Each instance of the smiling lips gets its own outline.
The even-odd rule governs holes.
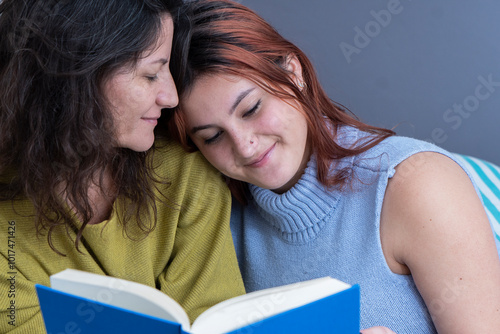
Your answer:
[[[141,118],[141,119],[151,124],[156,125],[157,125],[159,117],[145,117]]]
[[[250,163],[246,165],[246,166],[254,168],[258,168],[263,166],[269,161],[273,151],[276,145],[276,143],[271,147],[269,149],[256,159]]]

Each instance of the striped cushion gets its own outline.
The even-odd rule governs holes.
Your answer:
[[[497,239],[500,240],[500,167],[483,160],[465,155],[455,154],[454,156],[469,170],[479,189],[487,213],[496,234]]]

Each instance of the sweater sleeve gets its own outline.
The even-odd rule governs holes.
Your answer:
[[[177,164],[182,171],[168,173],[177,177],[171,180],[171,190],[176,194],[178,209],[178,219],[174,243],[169,265],[159,279],[161,290],[174,298],[184,307],[192,322],[206,309],[220,302],[244,293],[243,283],[237,262],[229,226],[231,203],[230,193],[221,176],[200,154],[196,153],[187,156],[182,163]]]
[[[17,269],[15,265],[16,255],[15,243],[9,243],[6,237],[1,238],[0,275],[0,333],[45,333],[45,329],[39,308],[38,301],[33,283],[24,277]],[[8,232],[2,231],[3,236]],[[8,246],[15,246],[11,248]]]
[[[200,154],[187,154],[177,145],[168,145],[167,151],[157,155],[158,176],[167,178],[168,184],[156,187],[164,196],[162,201],[157,203],[156,228],[145,237],[141,234],[130,238],[125,235],[117,217],[113,215],[106,224],[87,226],[84,232],[86,243],[81,245],[81,253],[74,249],[74,235],[69,236],[63,233],[53,235],[56,248],[67,256],[60,256],[51,249],[45,236],[36,236],[31,205],[28,201],[17,202],[15,208],[11,202],[0,202],[0,333],[45,333],[43,322],[34,285],[38,283],[49,286],[49,276],[66,268],[71,268],[118,277],[155,287],[177,300],[186,310],[192,321],[208,307],[224,300],[244,293],[243,283],[239,271],[229,229],[229,219],[231,202],[229,192],[219,173],[210,166]],[[11,242],[15,256],[15,266],[10,267],[8,232],[9,221],[16,221],[15,245]],[[11,289],[10,276],[15,276],[15,296],[8,297]],[[11,301],[15,302],[15,312],[9,309]],[[9,323],[11,311],[16,321]],[[135,226],[135,222],[129,221],[130,225]],[[116,210],[124,209],[117,205]]]

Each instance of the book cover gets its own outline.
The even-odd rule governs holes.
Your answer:
[[[151,287],[110,277],[85,273],[74,282],[75,275],[81,272],[72,271],[68,282],[60,278],[58,283],[66,292],[40,285],[36,285],[37,292],[44,321],[48,333],[140,333],[144,332],[208,334],[221,333],[253,333],[257,334],[283,332],[290,333],[319,332],[354,334],[359,334],[359,285],[352,286],[330,278],[324,278],[258,291],[222,302],[204,312],[192,325],[185,321],[187,315],[179,313],[180,306],[168,296]],[[126,286],[127,291],[124,295],[116,286]],[[146,308],[142,308],[140,298],[145,299]],[[132,284],[116,285],[116,280]],[[148,296],[147,289],[153,289],[152,294]],[[135,286],[141,294],[134,294]],[[154,307],[163,308],[159,313]],[[89,285],[88,277],[94,278]],[[88,281],[82,284],[81,279]]]

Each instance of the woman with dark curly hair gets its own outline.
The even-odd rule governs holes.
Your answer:
[[[176,49],[184,64],[175,76],[181,102],[173,118],[173,130],[178,130],[179,139],[190,150],[200,150],[209,161],[226,176],[233,193],[242,203],[234,202],[231,226],[246,290],[252,291],[324,276],[331,276],[352,284],[361,284],[361,327],[384,326],[398,333],[496,333],[500,327],[500,239],[496,239],[483,206],[469,175],[452,154],[427,142],[397,136],[391,131],[367,125],[330,100],[323,90],[307,56],[248,8],[236,2],[227,0],[198,0],[190,3],[193,26],[189,50]]]
[[[183,33],[184,25],[179,0],[89,0],[83,1],[53,0],[3,0],[0,5],[0,175],[0,292],[0,332],[15,331],[26,333],[44,332],[34,286],[35,282],[49,286],[49,275],[71,268],[123,278],[156,287],[180,302],[187,310],[191,320],[212,304],[244,292],[229,231],[230,195],[217,172],[198,154],[187,154],[177,145],[163,138],[167,132],[156,126],[164,108],[177,106],[178,97],[170,72],[170,57],[174,27]]]

